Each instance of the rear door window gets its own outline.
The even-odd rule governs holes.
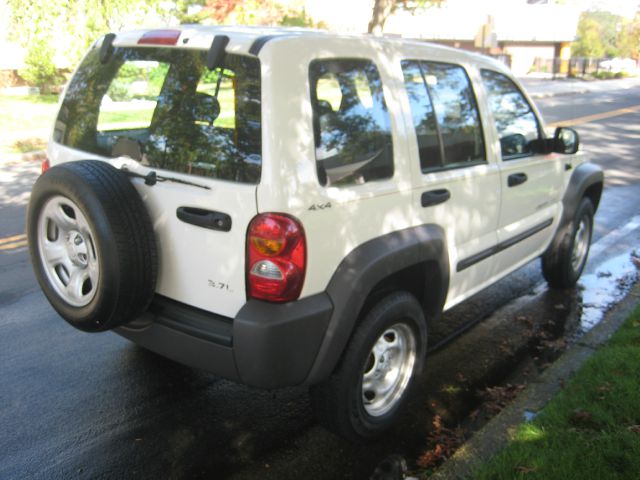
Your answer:
[[[310,66],[311,101],[312,105],[316,160],[319,181],[323,186],[361,184],[371,181],[393,177],[393,149],[389,115],[384,98],[381,79],[376,67],[371,61],[355,59],[314,60]]]
[[[484,139],[475,96],[465,69],[457,65],[435,62],[406,60],[402,62],[406,90],[409,98],[420,157],[421,168],[423,172],[445,168],[456,168],[485,163],[486,159]]]
[[[100,63],[98,49],[92,50],[82,63],[67,90],[56,124],[54,140],[67,146],[106,157],[128,156],[147,166],[177,172],[247,183],[257,183],[260,177],[261,161],[261,119],[260,64],[256,58],[226,54],[224,69],[211,71],[205,67],[206,51],[162,48],[118,48],[107,63]]]

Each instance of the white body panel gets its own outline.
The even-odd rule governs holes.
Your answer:
[[[583,157],[538,156],[502,163],[499,143],[486,102],[478,68],[489,68],[510,75],[506,69],[490,59],[447,48],[400,40],[369,37],[343,37],[317,32],[269,29],[212,28],[184,26],[176,48],[208,49],[215,34],[230,35],[229,52],[248,55],[254,41],[263,35],[280,34],[264,44],[258,54],[262,71],[262,170],[260,183],[256,186],[159,171],[163,174],[211,186],[211,191],[165,182],[149,188],[139,180],[133,180],[150,212],[159,243],[160,267],[157,292],[170,298],[232,318],[245,302],[245,246],[247,225],[257,212],[284,212],[298,218],[305,229],[307,249],[307,271],[301,298],[324,291],[339,264],[351,251],[367,241],[398,230],[428,223],[438,224],[446,231],[450,270],[450,286],[445,308],[450,308],[543,252],[550,241],[561,216],[561,198],[571,173],[563,171],[564,162],[580,163]],[[376,64],[384,86],[385,101],[390,116],[393,139],[394,177],[358,185],[323,187],[317,178],[309,79],[310,61],[323,58],[368,58]],[[483,126],[487,164],[427,174],[420,173],[416,139],[400,63],[402,59],[440,61],[464,66],[472,82]],[[175,213],[179,206],[219,209],[232,216],[233,228],[226,233],[196,227],[177,220]],[[552,225],[510,248],[458,272],[458,263],[517,235],[551,218]],[[451,200],[435,207],[421,208],[420,200],[422,192],[445,187],[451,192]],[[87,154],[50,143],[49,153],[52,163],[87,158]],[[507,176],[520,171],[528,174],[528,181],[520,187],[507,188]],[[135,45],[144,31],[118,35],[115,45]],[[118,167],[125,161],[131,170],[144,174],[149,170],[129,159],[109,160]]]
[[[256,212],[255,199],[255,186],[186,175],[153,168],[159,174],[208,186],[210,190],[168,182],[159,182],[153,186],[147,186],[141,178],[132,180],[148,210],[156,236],[159,256],[159,267],[156,291],[160,294],[183,303],[227,316],[234,316],[246,301],[244,266],[244,248],[247,225]],[[232,231],[225,232],[202,228],[183,222],[176,217],[176,209],[182,206],[220,210],[232,217]],[[52,164],[90,158],[107,161],[119,169],[124,163],[129,170],[144,175],[151,170],[128,158],[106,159],[51,143],[48,154]]]

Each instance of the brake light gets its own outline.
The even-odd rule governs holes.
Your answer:
[[[137,43],[143,45],[141,44],[156,45],[176,45],[181,33],[181,30],[155,30],[144,33]]]
[[[46,156],[45,158],[41,164],[41,172],[42,174],[49,170],[50,166],[50,162],[48,158]]]
[[[296,219],[288,215],[272,213],[258,214],[250,223],[247,235],[247,289],[249,297],[274,302],[285,302],[294,300],[299,297],[304,281],[306,266],[306,244],[304,230]]]

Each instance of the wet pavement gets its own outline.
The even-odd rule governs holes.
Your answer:
[[[427,448],[435,414],[448,425],[475,429],[483,420],[487,388],[508,383],[524,382],[541,371],[597,319],[595,313],[604,311],[619,299],[638,273],[631,253],[640,245],[640,224],[636,217],[640,194],[640,168],[636,159],[638,113],[623,120],[619,118],[580,127],[585,143],[598,153],[595,159],[607,168],[608,183],[596,221],[595,242],[581,288],[565,292],[549,291],[543,284],[538,262],[534,262],[446,313],[440,325],[431,331],[430,344],[435,347],[469,325],[476,325],[431,354],[408,410],[397,427],[381,440],[365,445],[352,445],[322,430],[314,420],[304,387],[271,392],[247,388],[171,362],[137,347],[113,334],[87,335],[71,329],[53,312],[35,283],[24,246],[0,251],[0,478],[234,478],[238,479],[369,478],[385,458],[406,458],[411,468]],[[36,164],[0,168],[0,237],[22,232],[26,193],[37,172]],[[550,100],[545,113],[550,120],[584,114],[582,107],[567,107]],[[612,94],[607,100],[613,109],[623,104],[622,96]],[[626,92],[628,104],[640,102]]]

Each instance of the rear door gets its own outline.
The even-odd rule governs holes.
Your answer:
[[[245,280],[245,237],[248,224],[256,213],[256,188],[261,172],[260,65],[256,58],[227,54],[224,70],[209,71],[205,66],[206,52],[173,48],[136,48],[118,47],[106,63],[100,62],[96,52],[89,52],[69,86],[56,124],[54,140],[65,147],[57,148],[62,161],[91,157],[104,159],[139,176],[132,179],[150,213],[159,247],[159,270],[157,293],[178,301],[226,316],[234,316],[246,301]],[[156,183],[138,177],[155,173]]]
[[[543,135],[541,123],[533,107],[515,83],[505,74],[484,68],[480,74],[487,93],[489,107],[500,143],[500,173],[501,205],[498,232],[499,252],[495,259],[498,272],[511,271],[541,253],[548,243],[561,212],[561,195],[563,176],[561,158],[557,155],[540,153]]]
[[[481,289],[489,282],[493,273],[493,253],[497,242],[496,231],[500,203],[499,186],[500,181],[498,167],[488,161],[485,139],[475,93],[466,69],[459,64],[424,60],[406,60],[401,63],[415,131],[417,151],[416,160],[420,168],[414,192],[413,204],[423,223],[432,223],[442,226],[446,232],[450,262],[450,286],[445,309]]]

